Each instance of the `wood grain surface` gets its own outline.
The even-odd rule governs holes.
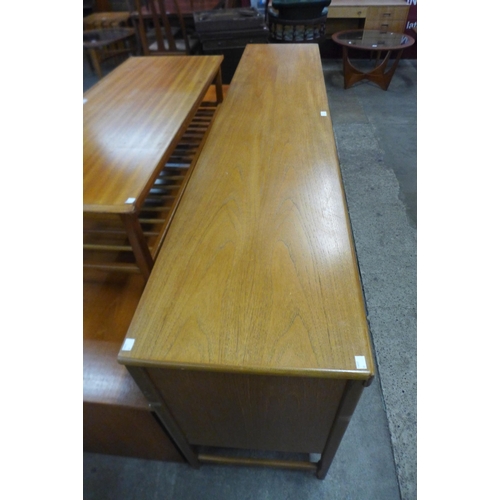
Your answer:
[[[360,379],[371,379],[374,368],[362,293],[341,178],[318,47],[314,44],[270,44],[247,46],[166,238],[127,335],[136,340],[131,351],[120,351],[119,362],[132,365],[202,369],[216,371]],[[365,356],[366,369],[357,369],[355,356]]]
[[[183,458],[155,418],[152,412],[138,409],[105,404],[83,403],[83,451],[93,453],[101,453],[113,455],[126,456],[144,459],[183,462]]]
[[[83,115],[83,211],[125,213],[134,211],[136,205],[140,205],[150,186],[190,121],[209,86],[217,75],[223,56],[159,56],[130,58],[84,94]]]
[[[124,366],[118,364],[116,358],[144,287],[144,281],[141,276],[115,273],[97,273],[93,278],[90,271],[83,285],[83,401],[89,402],[130,407],[148,410],[147,401]]]
[[[191,444],[217,447],[304,453],[322,453],[333,422],[346,384],[345,380],[241,374],[158,368],[147,368],[148,374],[174,416],[187,440]]]
[[[83,284],[83,445],[83,451],[128,456],[147,459],[182,461],[183,459],[151,410],[145,397],[125,367],[117,363],[117,355],[144,286],[144,281],[140,276],[115,273],[93,273],[89,271]]]

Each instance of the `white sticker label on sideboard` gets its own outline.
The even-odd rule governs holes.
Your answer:
[[[130,351],[134,345],[135,339],[131,338],[127,338],[124,342],[121,350],[124,351]]]
[[[320,114],[322,116],[327,116],[327,111],[321,111]]]
[[[125,202],[126,204],[130,204],[134,203],[136,199],[132,197],[128,198]]]
[[[357,370],[358,369],[365,369],[367,368],[365,356],[355,356],[355,361]]]

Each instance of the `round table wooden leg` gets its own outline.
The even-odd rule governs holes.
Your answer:
[[[352,65],[348,56],[348,47],[343,46],[343,60],[344,82],[344,89],[348,89],[354,84],[366,78],[366,73],[360,71]]]
[[[375,68],[368,72],[362,72],[353,66],[348,56],[348,47],[343,46],[344,89],[350,88],[353,84],[365,79],[377,84],[384,90],[387,90],[394,74],[403,51],[398,49],[396,57],[390,69],[386,73],[386,70],[390,57],[392,51],[388,51],[384,59],[380,62],[380,55],[378,50],[376,64],[377,64]]]

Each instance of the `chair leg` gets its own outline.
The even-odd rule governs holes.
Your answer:
[[[89,49],[90,55],[94,69],[100,80],[102,77],[102,73],[100,65],[99,58],[95,49]]]
[[[86,49],[84,49],[83,52],[84,52],[84,56],[86,59],[88,64],[92,71],[93,69],[93,64],[88,50]]]

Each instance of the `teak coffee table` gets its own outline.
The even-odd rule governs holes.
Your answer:
[[[140,224],[139,213],[149,192],[197,111],[210,85],[215,82],[218,103],[222,102],[222,90],[220,66],[224,56],[152,56],[130,58],[84,94],[83,117],[83,216],[120,216],[138,267],[147,281],[151,270],[158,245],[153,253],[149,247],[147,237]],[[162,228],[162,234],[166,231],[168,220]],[[163,240],[161,234],[156,241]]]
[[[394,74],[402,54],[403,50],[414,44],[415,40],[410,36],[404,33],[383,32],[379,30],[349,30],[336,33],[331,37],[334,41],[343,47],[343,54],[344,86],[345,90],[354,84],[365,79],[373,82],[380,86],[383,90],[387,90]],[[375,66],[371,71],[364,72],[353,66],[348,54],[349,48],[359,50],[376,51],[377,55]],[[389,70],[386,72],[392,51],[396,51],[396,56]],[[381,56],[382,52],[386,52],[385,56],[381,61]]]

